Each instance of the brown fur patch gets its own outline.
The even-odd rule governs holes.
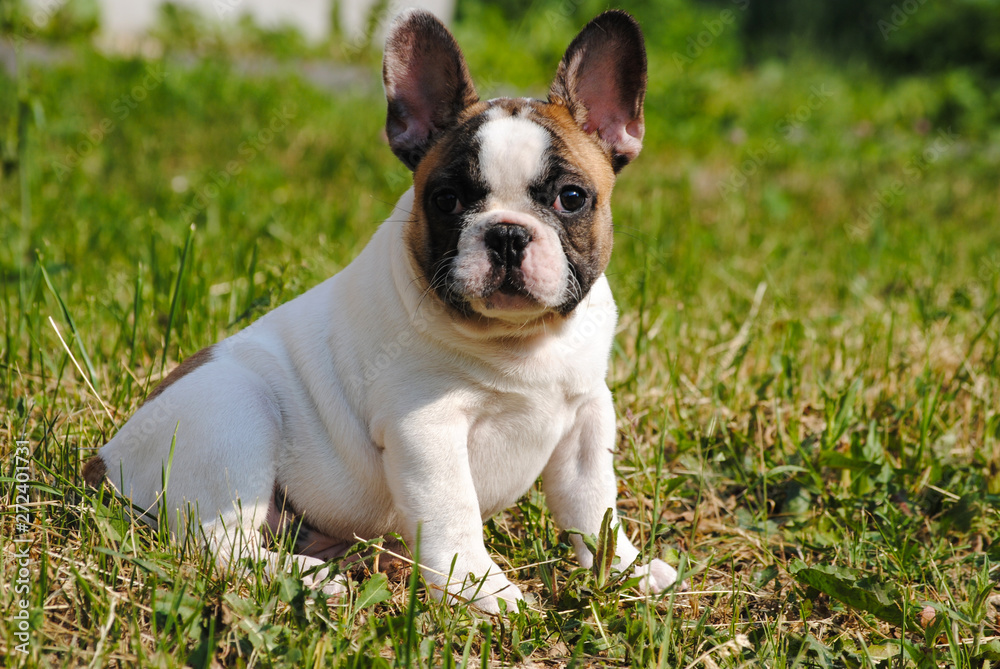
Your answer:
[[[606,200],[610,199],[611,191],[615,182],[615,173],[611,166],[612,158],[610,151],[591,133],[587,133],[576,122],[567,107],[559,102],[539,103],[535,108],[537,115],[533,115],[532,119],[544,126],[560,138],[570,154],[572,162],[585,168],[588,174],[595,182],[598,187],[600,195]]]
[[[209,346],[188,357],[179,365],[170,372],[154,389],[145,399],[144,403],[151,401],[161,394],[164,390],[184,376],[206,363],[210,362],[212,358],[213,346]]]
[[[88,459],[84,466],[82,472],[83,478],[87,485],[98,489],[105,477],[107,469],[106,464],[100,455],[96,455]]]
[[[588,248],[597,249],[597,264],[601,272],[606,267],[610,259],[613,244],[613,229],[610,207],[610,202],[616,177],[613,167],[613,157],[608,149],[592,134],[588,134],[578,125],[565,105],[556,102],[540,105],[537,109],[538,114],[534,119],[549,130],[561,140],[570,155],[570,161],[584,168],[597,187],[596,215],[606,220],[595,224],[585,230],[590,237]]]
[[[459,129],[469,121],[495,107],[503,109],[512,115],[520,115],[535,121],[558,137],[569,152],[570,161],[584,168],[597,185],[598,207],[608,207],[616,177],[612,165],[612,156],[609,149],[594,136],[583,131],[574,119],[568,108],[560,101],[550,103],[534,100],[501,98],[488,101],[481,101],[466,107],[459,116],[455,126]],[[449,142],[443,141],[434,144],[414,172],[415,206],[404,232],[405,239],[419,266],[427,267],[428,229],[422,218],[422,207],[424,188],[430,175],[435,174],[448,159]],[[601,248],[601,264],[606,265],[610,257],[613,231],[610,225],[594,227],[595,247]]]
[[[415,262],[415,268],[421,283],[421,290],[426,290],[428,285],[427,278],[421,268],[425,269],[430,265],[429,256],[430,245],[428,238],[429,230],[423,215],[424,190],[429,176],[437,172],[448,157],[447,142],[438,141],[432,145],[427,153],[422,159],[414,172],[414,208],[404,229],[404,238]],[[456,122],[456,127],[460,127],[490,108],[491,102],[481,101],[468,106],[460,113]]]

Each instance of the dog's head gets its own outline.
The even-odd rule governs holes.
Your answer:
[[[633,18],[622,11],[609,11],[592,20],[570,44],[558,68],[547,100],[501,98],[480,102],[461,51],[451,33],[433,15],[413,9],[398,16],[390,27],[382,69],[388,105],[386,132],[392,150],[414,173],[414,209],[405,234],[409,249],[427,287],[460,316],[471,319],[497,319],[516,325],[570,313],[583,299],[609,263],[613,234],[610,199],[617,171],[639,154],[643,135],[643,104],[646,82],[646,58],[642,32]]]

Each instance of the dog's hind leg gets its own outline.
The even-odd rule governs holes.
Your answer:
[[[337,595],[346,591],[344,579],[339,575],[331,577],[326,560],[310,555],[272,550],[264,544],[275,529],[271,522],[274,517],[275,503],[273,494],[266,504],[256,504],[253,509],[235,508],[233,512],[221,515],[218,520],[202,525],[206,546],[214,555],[219,569],[224,572],[234,570],[241,574],[240,561],[249,561],[261,567],[263,576],[269,581],[282,574],[291,572],[296,565],[306,587],[315,590],[321,590],[329,595]]]
[[[145,512],[142,519],[155,525],[165,514],[172,532],[180,538],[190,529],[199,534],[222,567],[234,566],[243,558],[261,562],[269,578],[289,568],[294,561],[305,572],[324,564],[314,556],[289,556],[288,561],[264,547],[261,529],[266,523],[275,488],[278,460],[284,437],[282,412],[276,393],[260,376],[225,356],[224,347],[199,366],[186,372],[155,393],[99,452],[100,461],[87,465],[90,479],[103,473],[118,491]],[[308,586],[329,589],[323,571],[304,575]],[[331,590],[340,591],[344,586],[335,583]]]

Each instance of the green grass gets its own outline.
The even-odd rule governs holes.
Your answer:
[[[667,667],[983,667],[1000,665],[1000,607],[991,590],[1000,577],[1000,200],[997,196],[1000,142],[996,97],[963,72],[885,81],[856,63],[836,67],[806,58],[739,69],[728,33],[684,70],[671,58],[699,28],[700,15],[683,14],[668,32],[650,10],[650,85],[645,152],[623,172],[615,194],[616,250],[608,273],[622,312],[610,379],[620,417],[620,509],[647,554],[684,562],[692,592],[645,601],[630,581],[603,583],[576,565],[536,489],[485,528],[488,548],[535,599],[529,608],[492,621],[430,600],[413,572],[357,579],[345,600],[311,598],[294,575],[272,582],[239,574],[215,575],[198,548],[136,524],[118,500],[82,488],[80,464],[128,418],[157,380],[177,362],[338,271],[355,256],[409,182],[379,135],[384,115],[373,52],[351,55],[370,75],[371,86],[331,93],[307,83],[294,57],[268,75],[249,75],[223,52],[192,61],[172,52],[151,62],[99,56],[83,44],[70,47],[57,62],[0,76],[0,266],[3,501],[0,651],[10,666],[493,666],[519,663]],[[559,15],[501,30],[496,14],[471,14],[455,29],[483,89],[543,94],[549,74],[580,21]],[[30,449],[30,518],[17,518],[18,438]],[[21,599],[31,623],[27,657],[16,651]],[[19,572],[17,549],[30,546],[26,579]]]

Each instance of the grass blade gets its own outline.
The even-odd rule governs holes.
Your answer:
[[[161,369],[165,367],[169,349],[170,339],[182,285],[185,269],[196,229],[194,224],[191,224],[182,253],[170,307],[165,335],[164,346],[161,361]]]

